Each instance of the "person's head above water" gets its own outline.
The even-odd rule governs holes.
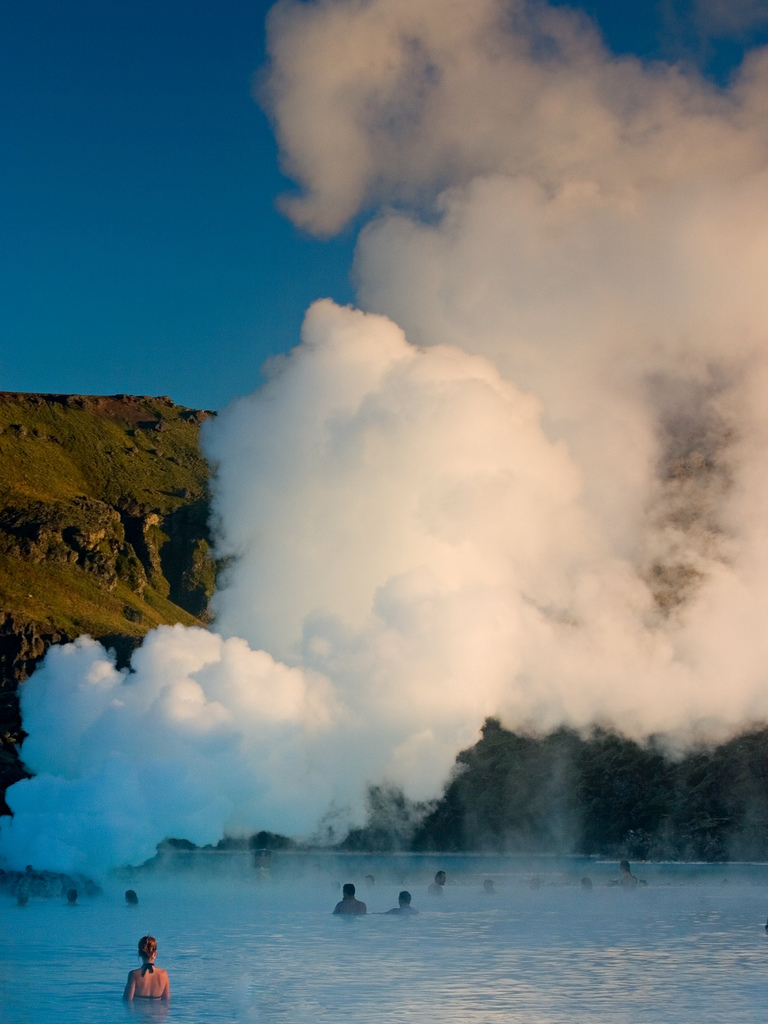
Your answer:
[[[68,904],[73,905],[77,903],[78,893],[75,888],[70,888],[67,892],[66,896]]]
[[[398,899],[400,906],[410,906],[412,898],[410,892],[404,890],[399,893]]]
[[[149,999],[170,1000],[170,985],[167,971],[155,965],[155,959],[157,952],[157,939],[151,935],[143,935],[138,942],[138,954],[142,961],[141,967],[130,971],[123,994],[123,1000],[130,1003],[134,998]]]
[[[494,883],[492,879],[485,879],[483,883],[483,888],[485,892],[494,892]]]
[[[444,870],[440,870],[435,874],[433,882],[428,886],[428,892],[433,896],[442,896],[443,894],[446,881],[446,873]]]
[[[343,899],[337,903],[333,913],[343,915],[352,915],[367,914],[367,909],[366,904],[355,897],[355,886],[351,883],[346,883],[343,887]]]
[[[623,872],[630,872],[630,866],[628,860],[621,860],[619,864],[620,870]]]
[[[157,951],[157,941],[155,937],[150,935],[145,935],[138,941],[138,952],[142,959],[146,961],[152,960],[156,957]]]
[[[125,892],[125,900],[128,905],[137,906],[139,901],[138,897],[135,891],[130,889]]]

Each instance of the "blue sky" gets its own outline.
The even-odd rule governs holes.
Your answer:
[[[319,241],[299,232],[275,210],[275,197],[291,185],[281,176],[269,123],[251,96],[252,75],[264,62],[264,19],[270,3],[254,0],[26,0],[2,5],[0,13],[0,226],[3,242],[0,252],[0,389],[8,390],[107,393],[169,394],[179,403],[216,409],[258,385],[263,360],[296,344],[304,309],[313,299],[327,295],[344,304],[355,297],[348,277],[356,238],[353,228],[337,239]],[[724,82],[746,47],[765,40],[765,22],[743,19],[747,27],[722,29],[701,14],[716,2],[643,2],[588,0],[583,9],[598,19],[614,51],[688,62]]]

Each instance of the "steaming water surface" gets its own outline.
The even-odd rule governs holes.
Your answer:
[[[247,860],[230,859],[233,878],[191,872],[186,878],[133,879],[141,900],[138,909],[122,904],[123,882],[73,909],[51,900],[34,900],[24,909],[5,898],[0,909],[1,996],[4,1022],[105,1024],[132,1018],[188,1022],[441,1022],[614,1022],[686,1024],[696,1020],[734,1024],[764,1021],[766,1000],[765,868],[639,868],[650,884],[629,892],[605,885],[616,866],[539,863],[538,868],[496,860],[443,859],[450,881],[442,900],[428,897],[425,889],[434,865],[399,859],[302,865],[302,875],[277,862],[271,880],[258,884]],[[169,1008],[150,1003],[121,1004],[120,997],[127,971],[138,964],[134,953],[139,936],[153,932],[161,944],[158,960],[171,974],[173,998]],[[339,894],[335,883],[353,878],[370,916],[348,921],[329,916]],[[421,915],[410,919],[372,915],[396,905],[397,891],[406,884]],[[498,895],[486,896],[479,888],[484,877],[494,877]],[[594,879],[594,890],[582,891],[576,883],[585,872]],[[534,870],[542,877],[539,890],[527,887]],[[363,876],[374,871],[377,884],[367,888]]]

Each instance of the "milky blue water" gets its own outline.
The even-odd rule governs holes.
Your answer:
[[[0,1005],[3,1024],[110,1024],[114,1021],[166,1020],[171,1024],[234,1022],[410,1022],[422,1024],[553,1024],[557,1022],[620,1024],[765,1024],[768,1004],[765,867],[636,866],[636,873],[650,884],[628,891],[606,884],[619,875],[615,864],[464,858],[359,858],[275,857],[269,879],[261,880],[247,856],[189,858],[182,875],[133,876],[105,882],[103,894],[72,909],[55,900],[34,899],[21,909],[7,896],[0,899]],[[146,932],[159,938],[158,963],[168,969],[173,989],[170,1007],[147,1002],[124,1005],[120,998],[128,970],[138,965],[135,942]],[[350,920],[330,916],[343,881],[354,881],[369,910],[368,917]],[[395,906],[399,889],[409,888],[420,916],[406,919],[375,914]],[[439,865],[446,868],[449,880],[442,898],[429,897],[426,886]],[[131,909],[123,903],[123,890],[131,885],[139,892],[140,906]],[[497,895],[483,894],[482,879],[493,878]],[[592,877],[594,888],[586,892],[577,885],[582,874]],[[367,873],[375,874],[375,885],[363,881]]]

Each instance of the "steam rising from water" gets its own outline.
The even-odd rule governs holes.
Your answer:
[[[314,4],[280,3],[271,16],[272,65],[267,90],[287,166],[307,191],[285,202],[297,224],[330,233],[361,210],[380,210],[361,236],[356,264],[362,313],[321,300],[307,314],[302,341],[258,393],[233,403],[205,428],[204,443],[214,465],[218,553],[235,557],[216,597],[216,634],[176,627],[151,633],[125,678],[93,642],[54,651],[24,689],[25,761],[38,775],[8,792],[16,816],[1,837],[7,855],[66,868],[142,859],[169,832],[207,843],[229,828],[309,832],[328,805],[359,802],[363,782],[389,778],[417,798],[435,794],[459,747],[472,742],[485,715],[543,726],[608,719],[632,732],[680,728],[702,721],[725,728],[768,715],[764,614],[768,597],[765,451],[768,208],[764,205],[766,54],[753,54],[730,89],[722,92],[677,69],[609,57],[586,23],[568,11],[479,0],[373,0],[365,5],[330,0]]]

